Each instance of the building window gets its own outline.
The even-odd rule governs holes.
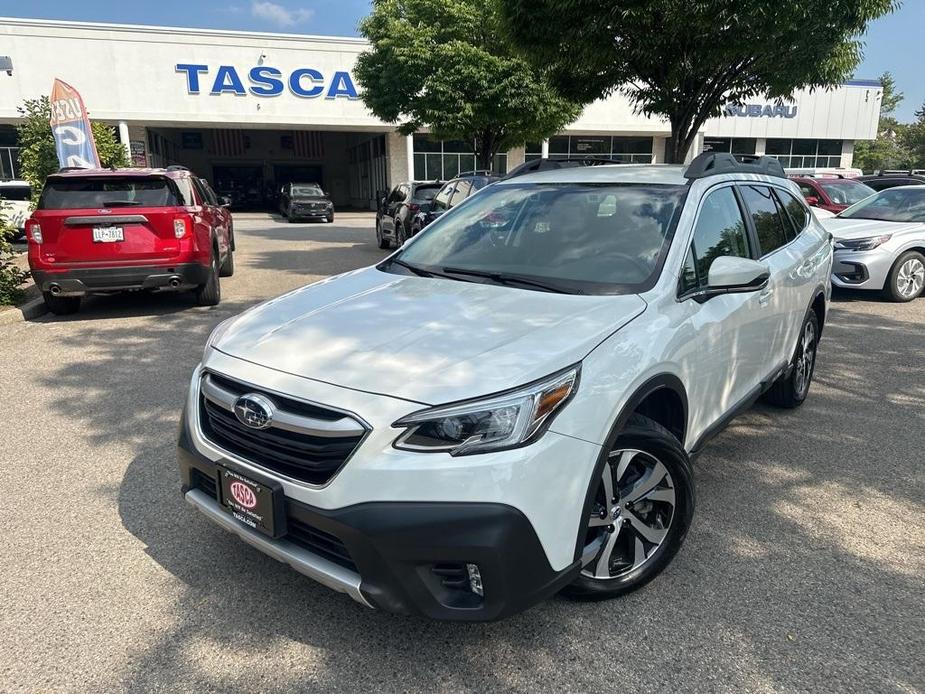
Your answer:
[[[577,135],[552,136],[549,140],[549,158],[591,158],[614,159],[622,163],[653,163],[653,141],[651,137],[598,136]],[[541,158],[542,148],[541,142],[526,143],[525,152],[525,162]]]
[[[477,158],[472,144],[464,141],[452,140],[442,141],[433,139],[425,134],[415,134],[413,138],[414,180],[449,180],[464,172],[477,170]],[[493,160],[492,171],[498,174],[507,174],[507,153],[499,153]]]
[[[840,167],[841,163],[842,140],[790,139],[768,138],[766,142],[766,154],[777,158],[785,168]]]
[[[718,138],[706,137],[704,140],[704,147],[703,151],[709,151],[729,153],[736,155],[754,155],[756,150],[756,138]]]

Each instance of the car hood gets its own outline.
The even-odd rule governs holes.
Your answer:
[[[819,220],[823,227],[837,239],[857,239],[916,230],[920,229],[925,230],[925,224],[917,222],[894,222],[865,219],[852,219],[836,217],[832,218]]]
[[[472,282],[391,274],[368,267],[310,285],[255,307],[233,320],[212,346],[227,354],[277,370],[349,388],[401,398],[427,404],[437,404],[497,392],[527,383],[581,360],[606,337],[643,312],[647,304],[637,295],[599,296],[566,295]]]

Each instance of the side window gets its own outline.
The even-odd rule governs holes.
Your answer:
[[[200,182],[205,194],[205,198],[209,204],[214,206],[218,206],[218,201],[217,197],[208,182],[203,179],[199,179]]]
[[[799,235],[806,227],[809,221],[809,213],[804,204],[793,195],[785,191],[776,190],[777,197],[786,211],[793,226],[796,235]]]
[[[189,178],[178,178],[173,180],[180,194],[180,198],[183,206],[193,206],[196,204]]]
[[[190,180],[195,191],[197,196],[201,202],[201,204],[209,204],[207,195],[198,178],[193,177]]]
[[[739,188],[754,224],[758,239],[760,250],[759,255],[764,256],[774,251],[788,243],[788,230],[785,226],[781,215],[781,211],[771,190],[765,186],[744,185]]]
[[[819,197],[819,195],[813,187],[808,184],[804,183],[798,183],[800,191],[804,198],[813,197]]]
[[[680,293],[707,286],[710,267],[715,259],[722,256],[730,256],[747,258],[751,256],[745,222],[732,187],[727,186],[708,194],[703,203],[695,226],[691,245],[680,278]]]
[[[472,185],[471,181],[464,180],[460,180],[457,184],[455,192],[453,195],[449,206],[453,207],[459,204],[468,197],[472,190]]]
[[[449,201],[451,196],[455,190],[456,186],[456,182],[449,182],[438,192],[434,199],[433,208],[436,210],[445,210],[449,208]]]

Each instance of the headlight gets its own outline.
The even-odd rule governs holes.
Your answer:
[[[860,239],[836,239],[834,246],[835,250],[847,250],[862,251],[871,250],[876,248],[890,240],[892,235],[888,234],[879,236]]]
[[[515,390],[493,396],[431,408],[414,413],[395,422],[392,426],[408,429],[393,442],[396,448],[421,452],[448,452],[452,455],[464,455],[511,448],[531,443],[545,431],[556,412],[564,406],[577,388],[580,366],[576,365],[541,380]]]
[[[233,321],[237,316],[227,319],[218,324],[213,330],[209,336],[204,348],[203,359],[206,356],[210,348],[220,339],[230,326]]]

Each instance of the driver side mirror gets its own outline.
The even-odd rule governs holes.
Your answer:
[[[221,207],[229,207],[231,204],[231,199],[227,196],[219,196],[218,200]]]
[[[808,206],[815,207],[819,205],[820,201],[817,196],[809,196],[805,198],[805,200]]]
[[[766,264],[749,258],[745,258],[729,256],[720,256],[713,261],[708,272],[708,284],[707,291],[712,295],[726,293],[743,293],[756,291],[766,286],[770,276],[770,271]]]

